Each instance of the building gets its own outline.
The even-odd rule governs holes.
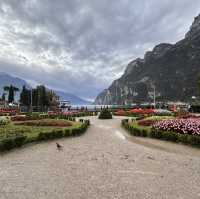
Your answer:
[[[70,110],[71,106],[71,102],[67,100],[59,100],[59,107],[60,111],[64,112]]]

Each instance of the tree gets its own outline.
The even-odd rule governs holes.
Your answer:
[[[37,98],[38,107],[41,107],[42,110],[46,109],[44,108],[46,107],[50,104],[48,104],[48,99],[45,86],[41,85],[36,87],[38,88],[37,89],[38,99]]]
[[[3,102],[4,100],[5,102],[6,98],[5,96],[7,95],[4,93],[3,93],[1,98]]]
[[[9,86],[4,86],[4,88],[3,88],[6,93],[8,94],[9,92]]]
[[[20,102],[21,104],[29,107],[31,104],[31,91],[27,89],[25,85],[24,84],[22,91],[20,95]]]
[[[36,110],[38,111],[46,111],[50,108],[52,110],[57,110],[59,104],[58,103],[59,98],[54,91],[50,90],[48,90],[45,86],[41,85],[40,85],[35,88],[31,90],[28,90],[24,85],[20,96],[20,103],[23,105],[30,107],[31,103],[31,99],[32,101],[32,106],[38,109]]]
[[[10,103],[14,102],[15,93],[19,91],[19,89],[18,88],[13,86],[14,85],[9,85],[11,86],[6,86],[4,87],[4,91],[8,92],[8,102]]]
[[[32,93],[33,106],[36,106],[38,110],[44,111],[45,110],[49,107],[50,103],[49,105],[49,98],[47,89],[44,87],[46,86],[41,85],[37,86],[34,90],[33,88]]]
[[[59,104],[58,99],[59,101],[59,96],[57,96],[55,92],[51,90],[47,90],[47,94],[48,104],[48,108],[49,108],[54,111],[57,111]]]

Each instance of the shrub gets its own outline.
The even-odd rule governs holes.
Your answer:
[[[10,150],[10,149],[14,148],[14,139],[11,137],[7,138],[6,138],[1,141],[1,149],[2,151],[6,150]]]
[[[100,112],[99,119],[112,119],[112,115],[110,111],[108,109],[104,109]]]
[[[52,138],[52,132],[43,132],[39,133],[37,140],[39,141],[40,140],[47,140]]]
[[[197,113],[200,113],[200,104],[198,103],[196,104],[192,104],[191,109],[190,107],[190,111]]]
[[[72,136],[76,136],[80,135],[82,131],[81,132],[81,128],[75,128],[71,130],[71,134]]]
[[[64,137],[67,137],[71,135],[71,130],[69,129],[65,129],[63,133]]]
[[[27,139],[27,136],[20,134],[22,135],[18,134],[15,138],[15,143],[16,147],[20,147],[24,144],[26,139]]]
[[[62,130],[54,130],[47,132],[43,132],[39,133],[37,141],[38,140],[50,140],[51,139],[60,138],[64,136],[64,134]]]
[[[2,125],[6,125],[10,122],[9,118],[5,116],[1,116],[0,119],[0,127]]]
[[[20,147],[24,144],[26,139],[27,139],[27,136],[20,134],[18,136],[17,134],[14,138],[14,136],[12,137],[8,137],[3,139],[0,144],[0,149],[1,151],[8,150],[9,150],[16,147]]]

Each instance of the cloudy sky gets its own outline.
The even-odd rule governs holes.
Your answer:
[[[0,70],[23,78],[33,85],[38,84],[44,84],[51,88],[73,93],[87,99],[93,99],[102,90],[108,86],[111,82],[122,74],[128,62],[138,57],[143,57],[144,53],[155,45],[161,42],[169,42],[173,43],[183,38],[190,26],[194,17],[200,13],[200,0],[104,0],[0,0]]]

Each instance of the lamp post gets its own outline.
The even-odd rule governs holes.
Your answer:
[[[32,112],[32,87],[31,89],[31,94],[30,103],[31,101],[30,105],[31,109],[30,107],[30,112]]]

